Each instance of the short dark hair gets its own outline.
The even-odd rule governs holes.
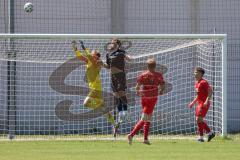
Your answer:
[[[202,73],[203,76],[205,74],[205,70],[204,69],[200,67],[196,67],[195,70],[198,72]]]
[[[96,55],[99,57],[101,57],[101,56],[100,52],[97,51]]]
[[[120,47],[122,44],[121,40],[117,39],[119,38],[112,38],[112,40],[116,41],[116,42]]]

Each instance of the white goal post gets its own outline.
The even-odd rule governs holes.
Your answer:
[[[111,89],[110,75],[108,70],[101,68],[101,81],[103,90],[105,109],[98,111],[93,110],[83,107],[83,102],[88,92],[87,84],[85,78],[85,72],[86,68],[85,64],[76,57],[71,47],[71,41],[76,40],[80,49],[78,40],[82,40],[87,48],[92,49],[96,49],[100,51],[102,60],[105,61],[106,50],[103,47],[114,37],[126,42],[130,42],[133,44],[125,50],[133,59],[126,64],[127,80],[127,94],[131,121],[123,123],[120,128],[119,135],[126,135],[132,129],[139,118],[141,113],[141,107],[140,98],[135,94],[134,89],[136,82],[136,78],[140,73],[146,69],[145,63],[148,58],[155,58],[157,61],[157,69],[162,72],[167,85],[164,95],[160,96],[156,105],[150,130],[151,138],[157,138],[163,135],[193,135],[197,133],[195,119],[194,109],[190,109],[186,106],[195,97],[194,84],[193,69],[197,66],[203,67],[206,72],[204,77],[208,80],[214,91],[211,102],[211,107],[206,118],[209,125],[216,133],[223,135],[227,135],[227,36],[224,34],[0,34],[0,139],[9,136],[9,138],[17,137],[16,138],[37,136],[46,138],[49,137],[62,137],[92,139],[98,139],[111,137],[112,127],[107,121],[103,114],[110,110],[117,117],[114,98]]]

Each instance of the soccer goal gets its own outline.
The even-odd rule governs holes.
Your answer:
[[[206,70],[205,77],[213,88],[214,92],[211,101],[211,106],[206,119],[209,125],[216,133],[224,135],[227,133],[227,103],[226,99],[227,83],[226,73],[227,67],[226,63],[227,59],[226,39],[226,35],[222,34],[195,34],[191,35],[187,34],[178,35],[140,34],[88,34],[67,35],[59,34],[0,34],[0,138],[35,138],[47,138],[51,137],[68,138],[97,139],[112,138],[112,127],[107,121],[104,114],[109,111],[113,113],[117,119],[115,104],[115,99],[112,93],[109,70],[102,68],[101,73],[102,92],[104,99],[104,107],[100,109],[90,109],[83,106],[83,102],[88,93],[88,89],[85,75],[86,65],[77,58],[71,47],[71,41],[75,40],[80,47],[78,41],[82,40],[87,48],[92,49],[96,49],[100,51],[102,60],[105,61],[106,49],[106,44],[110,41],[112,37],[116,37],[123,41],[123,47],[133,60],[126,64],[127,80],[127,95],[129,107],[130,121],[122,123],[118,135],[127,135],[140,117],[141,113],[141,109],[140,98],[135,94],[136,77],[147,68],[145,63],[148,58],[155,58],[157,62],[157,70],[162,72],[167,86],[163,96],[159,97],[154,113],[150,132],[151,138],[168,137],[179,135],[192,135],[197,134],[195,118],[195,110],[187,107],[189,102],[195,97],[193,69],[197,66],[203,67]]]

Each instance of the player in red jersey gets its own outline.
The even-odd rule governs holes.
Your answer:
[[[212,140],[211,139],[215,137],[215,133],[211,131],[209,127],[205,121],[204,122],[204,118],[206,115],[210,106],[210,101],[212,94],[212,89],[209,85],[207,81],[208,80],[203,79],[203,76],[205,72],[203,68],[197,67],[196,67],[194,71],[195,81],[195,89],[197,94],[194,100],[189,104],[189,108],[192,108],[196,103],[199,105],[197,105],[195,114],[198,127],[198,129],[200,137],[198,140],[200,142],[204,142],[203,135],[203,134],[205,130],[208,135],[208,142]]]
[[[148,137],[149,129],[152,117],[152,114],[158,98],[158,95],[162,95],[165,87],[165,83],[163,77],[161,73],[155,71],[156,67],[156,61],[153,59],[148,59],[147,62],[147,66],[148,70],[143,73],[139,76],[137,80],[136,91],[139,96],[141,96],[142,110],[142,116],[141,118],[135,126],[134,128],[128,136],[128,142],[131,146],[133,137],[143,126],[144,132],[144,139],[143,143],[146,144],[150,144]]]

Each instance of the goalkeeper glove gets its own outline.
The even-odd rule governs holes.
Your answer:
[[[83,41],[79,40],[80,43],[83,50],[86,50],[85,45],[84,47]]]
[[[77,47],[76,42],[74,39],[71,43],[72,43],[72,49],[75,51],[77,51]]]

